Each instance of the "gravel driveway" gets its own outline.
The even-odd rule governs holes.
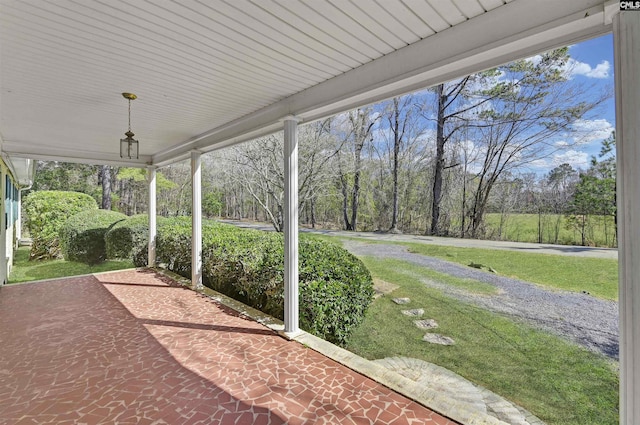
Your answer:
[[[571,340],[593,351],[598,352],[617,360],[619,355],[618,334],[618,306],[617,302],[598,299],[586,294],[544,289],[534,284],[502,276],[427,256],[410,253],[403,245],[371,244],[350,240],[344,242],[344,247],[356,255],[390,258],[406,261],[443,273],[461,278],[470,278],[493,285],[500,289],[499,294],[489,296],[485,295],[479,296],[458,290],[445,292],[456,298],[490,310],[508,315]]]

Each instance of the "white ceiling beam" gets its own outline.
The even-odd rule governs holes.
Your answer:
[[[177,143],[172,147],[152,156],[152,164],[161,166],[187,157],[190,150],[197,149],[207,151],[252,139],[282,129],[281,119],[288,115],[295,115],[308,122],[381,100],[428,87],[547,50],[611,32],[611,25],[605,21],[605,2],[601,0],[573,0],[569,2],[559,2],[555,0],[516,0],[469,20],[312,87],[225,125],[211,130],[191,139]]]

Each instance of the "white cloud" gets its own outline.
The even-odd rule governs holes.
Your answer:
[[[577,61],[572,58],[567,64],[565,70],[570,76],[577,75],[587,75],[593,71],[590,65],[586,63]]]
[[[599,131],[597,132],[607,131],[607,135],[614,127],[605,119],[598,119],[592,120],[578,119],[572,125],[575,130],[580,131]]]
[[[555,154],[552,160],[554,166],[558,166],[564,163],[568,163],[574,168],[586,168],[588,165],[589,155],[585,152],[573,150],[568,150],[567,152]]]
[[[562,148],[566,148],[570,145],[569,144],[567,141],[563,140],[559,140],[554,143],[554,146],[561,149]]]
[[[585,76],[593,78],[603,79],[609,77],[610,63],[605,60],[597,65],[596,67],[584,73]]]
[[[605,119],[588,120],[580,119],[575,121],[572,125],[574,132],[574,142],[581,144],[589,143],[594,141],[603,140],[609,137],[614,128],[612,124]]]
[[[609,77],[609,71],[611,67],[609,62],[605,60],[600,63],[593,68],[587,63],[578,61],[572,58],[567,63],[565,71],[571,79],[574,75],[582,75],[591,78],[604,79]]]
[[[536,159],[529,162],[527,165],[528,168],[534,171],[542,170],[546,170],[550,168],[551,168],[552,164],[550,164],[549,160],[544,158],[539,158],[541,159]]]
[[[569,58],[562,70],[568,79],[570,79],[577,75],[580,75],[591,78],[604,79],[609,77],[609,73],[611,66],[609,62],[605,59],[594,67],[593,67],[587,63],[579,61],[573,58]],[[526,59],[534,65],[538,65],[542,59],[542,55],[536,55]]]
[[[603,61],[594,68],[591,72],[587,74],[587,76],[595,78],[608,78],[609,74],[610,65],[608,61]]]

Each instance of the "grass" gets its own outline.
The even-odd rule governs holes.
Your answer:
[[[376,278],[395,283],[400,287],[387,296],[375,299],[364,322],[351,337],[348,349],[371,360],[393,356],[405,356],[422,359],[449,369],[529,410],[550,425],[612,425],[618,423],[618,375],[611,361],[552,335],[512,321],[507,318],[444,296],[440,290],[428,287],[420,279],[434,279],[429,272],[419,273],[422,268],[397,260],[364,257],[363,261]],[[401,314],[400,310],[407,308],[425,308],[427,318],[434,318],[440,326],[437,332],[454,338],[456,345],[448,347],[428,344],[422,341],[424,332],[413,325],[412,319]],[[410,297],[412,303],[402,306],[391,302],[391,297]]]
[[[491,267],[501,275],[515,278],[552,288],[577,292],[586,291],[592,295],[603,299],[612,300],[618,300],[618,261],[613,259],[589,258],[581,257],[526,253],[514,251],[473,248],[464,248],[414,243],[400,243],[408,247],[411,252],[443,259],[468,266],[472,262]]]
[[[500,225],[501,213],[489,213],[484,215],[489,237],[503,240],[538,243],[538,224],[539,218],[537,214],[508,214],[504,223],[502,233],[498,234]],[[568,227],[565,215],[548,214],[540,217],[543,243],[555,243],[567,245],[581,245],[581,233],[575,228]],[[611,246],[615,238],[615,231],[614,218],[610,216],[605,217],[599,216],[589,216],[586,234],[587,244],[597,246]],[[556,224],[558,228],[558,234],[557,241],[555,234]]]
[[[29,247],[20,247],[16,252],[14,260],[14,264],[9,279],[9,283],[15,283],[72,276],[116,270],[135,267],[131,261],[119,261],[111,260],[92,266],[83,263],[61,260],[53,260],[29,261]]]
[[[438,258],[467,266],[472,262],[494,268],[500,275],[514,278],[533,283],[549,288],[577,292],[586,291],[593,296],[609,300],[618,300],[618,261],[613,259],[606,259],[556,255],[481,248],[468,248],[405,242],[373,241],[356,237],[343,237],[337,238],[332,236],[309,234],[305,237],[312,237],[336,243],[343,239],[348,239],[368,243],[399,244],[407,247],[410,252]]]
[[[404,273],[422,281],[428,281],[438,286],[442,285],[458,289],[470,293],[478,295],[491,295],[498,294],[499,290],[493,285],[472,279],[467,279],[459,278],[445,274],[407,262],[402,262],[401,266]]]

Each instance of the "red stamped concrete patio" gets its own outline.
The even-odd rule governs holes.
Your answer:
[[[455,423],[294,341],[287,341],[268,328],[206,297],[178,285],[171,280],[148,270],[118,272],[0,288],[0,423],[5,424],[301,424],[423,424],[443,425]]]

